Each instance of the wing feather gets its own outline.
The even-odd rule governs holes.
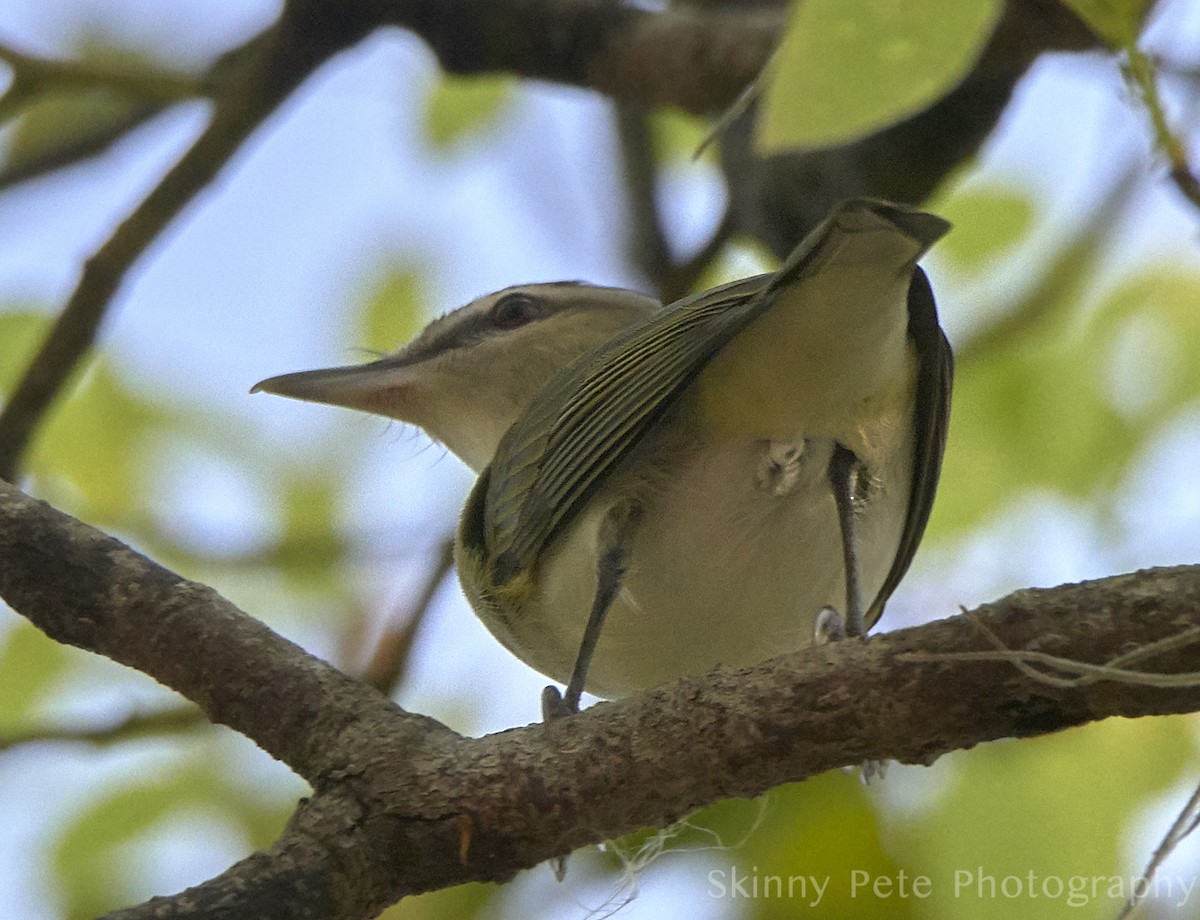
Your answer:
[[[913,476],[906,520],[893,563],[865,618],[868,628],[878,621],[886,602],[908,570],[924,533],[932,508],[940,474],[948,429],[953,377],[953,353],[939,323],[932,289],[923,269],[916,267],[910,288],[908,300],[909,321],[908,331],[918,356],[917,391],[915,395]]]

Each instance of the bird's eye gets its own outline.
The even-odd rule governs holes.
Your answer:
[[[507,330],[519,327],[542,317],[545,313],[543,305],[539,301],[525,294],[515,293],[506,296],[499,300],[493,307],[491,311],[491,320],[494,327]]]

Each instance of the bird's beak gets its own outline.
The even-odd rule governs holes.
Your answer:
[[[413,382],[413,368],[393,358],[385,358],[362,365],[338,367],[291,373],[268,378],[255,384],[249,392],[265,392],[290,398],[359,410],[392,417],[396,417]]]

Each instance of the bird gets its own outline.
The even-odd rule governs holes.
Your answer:
[[[613,699],[721,665],[743,667],[830,638],[865,636],[910,566],[931,512],[945,449],[953,379],[953,353],[939,321],[931,285],[918,261],[951,226],[937,215],[886,201],[859,197],[842,202],[798,244],[778,270],[727,283],[666,305],[635,291],[570,282],[519,285],[486,295],[430,323],[411,343],[374,362],[273,376],[251,390],[360,410],[418,425],[478,473],[461,515],[454,555],[464,593],[489,631],[520,659],[567,688],[547,687],[541,702],[546,720],[577,712],[583,691]]]

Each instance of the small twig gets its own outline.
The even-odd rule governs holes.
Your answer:
[[[361,673],[361,679],[387,696],[392,696],[400,685],[408,668],[416,637],[429,612],[433,600],[453,565],[454,539],[447,539],[442,543],[436,563],[412,603],[410,611],[385,631],[377,643],[373,655]]]
[[[1064,689],[1073,689],[1103,680],[1123,683],[1166,688],[1182,688],[1200,686],[1200,672],[1169,674],[1129,670],[1123,666],[1139,660],[1178,650],[1200,641],[1200,627],[1192,627],[1177,634],[1138,647],[1113,658],[1103,665],[1099,665],[1036,651],[1010,649],[977,617],[964,609],[962,614],[978,628],[997,651],[972,651],[937,653],[902,653],[897,656],[900,660],[929,662],[936,661],[1007,661],[1031,679],[1049,686]],[[1034,663],[1079,676],[1067,678],[1044,672],[1032,667]]]
[[[205,90],[204,79],[192,75],[116,66],[99,61],[85,59],[56,59],[35,57],[16,50],[10,45],[0,42],[0,59],[14,70],[14,85],[23,84],[39,91],[50,89],[92,90],[98,88],[108,88],[126,96],[167,103],[203,94]]]
[[[1116,920],[1126,920],[1142,900],[1149,889],[1149,882],[1165,860],[1178,846],[1182,841],[1194,831],[1200,822],[1200,785],[1193,793],[1157,847],[1137,883],[1133,886],[1129,897],[1118,914]]]
[[[127,272],[161,231],[215,176],[247,138],[317,66],[360,34],[351,30],[321,34],[325,22],[289,22],[286,16],[274,28],[246,44],[254,54],[224,56],[213,70],[220,78],[211,121],[200,137],[126,220],[87,262],[77,287],[0,414],[0,479],[14,481],[20,460],[39,423],[90,348],[100,324]]]
[[[662,303],[670,303],[689,293],[702,273],[724,246],[733,230],[732,213],[727,209],[708,241],[693,257],[679,263],[672,255],[657,201],[657,168],[653,143],[645,110],[636,104],[617,102],[616,107],[617,131],[622,155],[631,220],[630,250],[637,267],[650,282]]]
[[[106,125],[100,130],[47,152],[39,157],[0,171],[0,191],[60,169],[79,163],[101,153],[123,137],[161,112],[166,106],[161,103],[150,103],[136,108]]]
[[[1171,127],[1164,108],[1158,86],[1157,74],[1154,62],[1134,45],[1126,49],[1126,59],[1122,69],[1127,82],[1141,101],[1150,120],[1155,145],[1166,157],[1170,177],[1182,195],[1196,207],[1200,209],[1200,182],[1190,165],[1187,150],[1182,139]]]
[[[767,80],[771,75],[779,55],[779,46],[767,58],[755,77],[712,123],[709,130],[692,155],[692,160],[698,160],[710,146],[742,116],[758,98],[765,88]]]
[[[51,742],[77,742],[101,747],[144,737],[176,733],[211,724],[197,706],[183,705],[148,713],[134,713],[110,726],[98,728],[92,727],[42,726],[0,734],[0,751],[9,750],[22,745]]]

